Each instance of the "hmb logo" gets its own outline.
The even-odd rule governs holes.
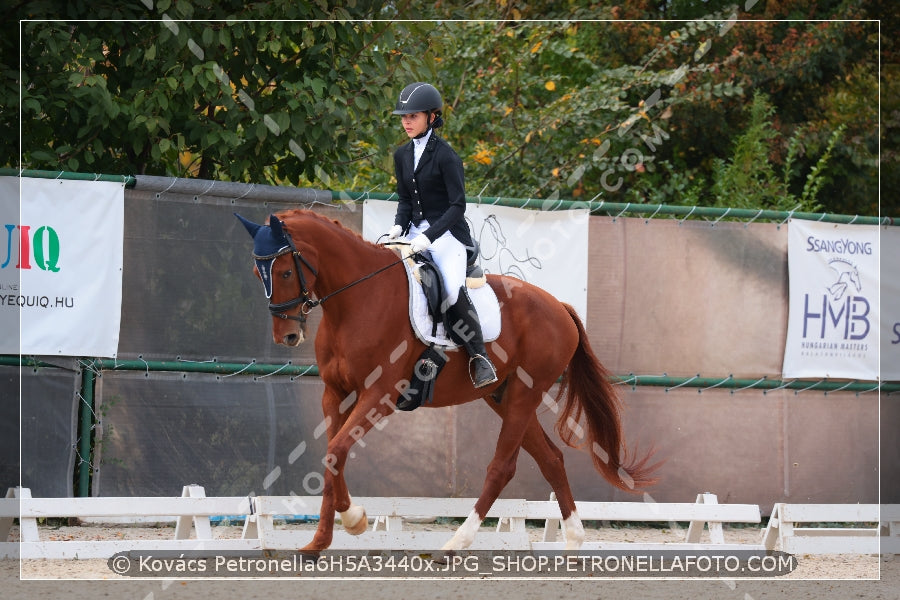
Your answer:
[[[17,256],[14,268],[25,270],[32,269],[32,258],[34,266],[44,271],[59,272],[60,248],[60,239],[58,234],[52,227],[46,226],[37,227],[32,234],[32,226],[11,224],[4,225],[6,232],[6,249],[4,262],[0,263],[0,268],[12,268],[14,252]],[[18,230],[18,235],[14,234]]]
[[[827,293],[822,295],[820,310],[818,298],[811,301],[811,294],[805,294],[804,309],[803,338],[807,339],[810,322],[819,321],[817,329],[819,339],[825,339],[828,332],[838,332],[844,340],[863,340],[869,333],[871,326],[868,318],[871,308],[869,301],[864,296],[852,295],[854,291],[858,293],[862,291],[862,283],[857,267],[845,259],[835,258],[829,261],[829,265],[837,274],[837,280],[826,288]]]

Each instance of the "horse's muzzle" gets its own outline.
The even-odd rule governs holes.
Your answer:
[[[305,341],[305,336],[303,330],[298,330],[297,332],[293,332],[289,333],[283,335],[280,340],[276,338],[276,343],[291,347],[295,347],[299,345]]]
[[[298,319],[285,319],[277,318],[273,320],[272,338],[275,344],[291,347],[297,347],[307,339],[306,324]]]

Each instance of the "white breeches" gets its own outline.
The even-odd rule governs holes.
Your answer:
[[[445,296],[449,306],[456,303],[460,288],[465,285],[467,256],[465,246],[453,236],[451,232],[447,231],[433,242],[428,250],[441,273]],[[408,237],[410,240],[420,233],[424,233],[429,227],[427,220],[423,220],[418,227],[411,223]]]

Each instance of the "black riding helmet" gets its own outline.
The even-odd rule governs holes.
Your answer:
[[[428,128],[438,128],[443,124],[442,113],[443,102],[440,94],[434,86],[423,82],[418,82],[407,85],[401,92],[392,114],[399,115],[410,114],[422,111],[428,115]],[[435,118],[431,119],[434,112]]]
[[[429,84],[421,82],[416,82],[405,87],[401,92],[393,114],[398,115],[409,114],[417,112],[428,112],[434,110],[441,110],[443,105],[441,95],[435,87]]]

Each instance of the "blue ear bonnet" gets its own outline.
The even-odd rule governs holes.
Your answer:
[[[290,239],[283,230],[283,223],[274,215],[270,215],[269,225],[256,224],[235,213],[236,217],[242,222],[254,241],[253,256],[265,289],[266,298],[271,298],[272,292],[272,265],[277,257],[293,250],[293,245]]]

